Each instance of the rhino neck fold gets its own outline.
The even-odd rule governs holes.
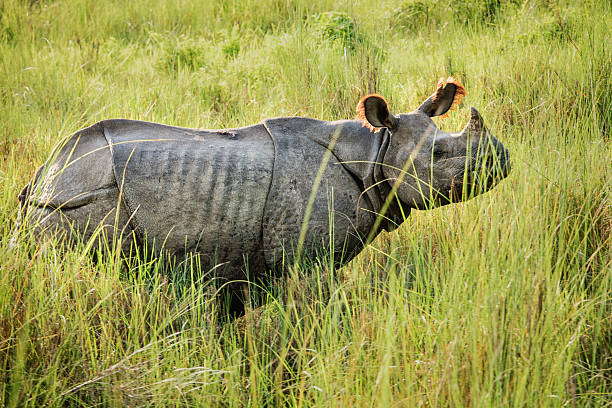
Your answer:
[[[408,207],[403,207],[404,213],[402,216],[402,210],[399,206],[395,198],[391,199],[386,209],[383,210],[384,204],[392,190],[393,183],[385,177],[383,170],[385,163],[385,156],[389,146],[391,137],[390,133],[384,128],[381,131],[381,143],[375,161],[375,165],[372,172],[372,182],[371,186],[373,186],[371,195],[376,197],[371,199],[377,203],[373,205],[378,215],[383,217],[380,228],[388,231],[392,231],[398,227],[408,215],[410,211]]]
[[[395,199],[391,201],[383,213],[383,207],[393,185],[386,179],[383,172],[384,160],[390,141],[390,134],[384,127],[378,132],[372,132],[359,120],[343,120],[331,122],[302,118],[281,118],[273,120],[276,126],[280,124],[286,125],[288,129],[283,129],[291,132],[297,137],[305,137],[330,150],[339,163],[348,171],[362,192],[357,207],[359,211],[372,211],[383,219],[378,228],[390,231],[396,229],[403,220],[402,213]],[[265,121],[267,128],[272,120]]]
[[[372,132],[358,120],[344,121],[328,122],[328,130],[318,134],[315,141],[319,144],[330,150],[347,171],[352,175],[362,192],[360,199],[366,201],[366,205],[357,204],[358,209],[363,212],[366,207],[375,214],[384,217],[376,234],[382,229],[390,231],[396,228],[401,222],[401,212],[394,199],[383,213],[384,204],[391,188],[383,173],[384,159],[390,140],[390,134],[384,127],[378,132]]]
[[[378,132],[372,132],[357,120],[343,120],[331,122],[302,118],[280,118],[273,120],[276,127],[280,124],[288,126],[282,130],[293,133],[296,137],[305,137],[330,150],[339,163],[348,171],[362,192],[357,207],[359,212],[370,211],[383,218],[379,228],[390,231],[395,229],[403,221],[402,214],[396,200],[392,200],[383,214],[384,203],[391,190],[392,183],[385,179],[382,169],[386,152],[390,143],[390,134],[384,127]],[[264,122],[270,131],[272,120]]]
[[[356,178],[363,193],[362,198],[368,201],[372,210],[377,216],[382,217],[382,222],[375,233],[378,234],[383,229],[391,231],[397,228],[403,220],[402,213],[396,199],[392,199],[384,210],[385,202],[391,191],[393,183],[384,176],[385,156],[389,146],[391,136],[387,129],[383,128],[378,132],[372,132],[367,128],[363,126],[361,121],[338,121],[329,123],[334,127],[333,132],[327,134],[325,139],[316,140],[317,142],[333,152],[346,169]],[[405,214],[410,209],[404,209]]]

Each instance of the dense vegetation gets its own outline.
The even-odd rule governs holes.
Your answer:
[[[605,406],[612,401],[611,147],[612,103],[612,2],[606,1],[522,0],[437,1],[385,0],[374,1],[288,0],[176,1],[0,0],[0,341],[0,406],[161,405],[430,406]],[[60,138],[106,117],[125,117],[190,127],[219,128],[253,124],[269,116],[300,115],[326,119],[352,118],[358,97],[373,90],[386,96],[395,111],[411,111],[432,92],[439,77],[458,77],[469,91],[463,105],[438,125],[455,132],[467,121],[467,106],[477,106],[495,135],[511,150],[513,173],[491,192],[464,203],[412,214],[397,232],[382,235],[348,266],[335,272],[327,259],[298,265],[265,296],[258,295],[254,306],[264,306],[235,321],[219,316],[217,302],[209,286],[188,269],[181,278],[156,262],[123,263],[113,255],[94,262],[83,246],[63,252],[51,242],[38,242],[23,234],[16,249],[8,250],[17,211],[16,195]]]

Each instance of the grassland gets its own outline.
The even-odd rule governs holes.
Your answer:
[[[612,3],[608,1],[394,1],[266,0],[194,1],[43,1],[1,0],[0,11],[0,406],[255,406],[268,405],[315,406],[609,406],[612,402],[611,146],[612,108]],[[264,305],[236,322],[223,318],[207,286],[189,281],[179,286],[155,261],[125,265],[112,256],[95,264],[82,247],[62,252],[51,242],[37,242],[24,235],[15,250],[7,245],[17,212],[16,195],[60,138],[106,117],[125,117],[191,127],[218,128],[251,124],[269,116],[300,115],[326,119],[352,118],[358,97],[374,90],[386,96],[395,111],[412,111],[432,90],[439,77],[457,76],[469,91],[463,106],[438,124],[447,130],[459,130],[467,120],[467,106],[477,106],[495,135],[511,150],[513,173],[491,192],[464,203],[412,214],[397,232],[382,235],[348,266],[335,272],[326,260],[295,266],[289,277],[253,306]]]

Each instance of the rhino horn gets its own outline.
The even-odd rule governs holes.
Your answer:
[[[467,135],[480,136],[484,132],[485,128],[484,122],[482,117],[477,110],[473,107],[471,107],[471,114],[469,122],[461,132],[461,135],[469,136]]]

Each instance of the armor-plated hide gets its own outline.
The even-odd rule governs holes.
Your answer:
[[[333,253],[336,265],[347,262],[361,250],[366,242],[383,229],[392,230],[400,224],[412,208],[427,209],[465,199],[488,190],[509,173],[508,151],[487,129],[478,111],[472,107],[470,120],[462,132],[450,134],[439,129],[430,118],[444,114],[465,95],[465,89],[453,78],[440,81],[435,92],[412,113],[393,115],[384,97],[375,94],[362,97],[357,106],[358,119],[329,122],[297,117],[268,119],[255,126],[224,130],[197,130],[129,120],[105,120],[77,133],[62,143],[21,194],[22,211],[35,221],[36,231],[65,232],[68,237],[94,238],[94,228],[100,225],[105,233],[96,238],[101,244],[112,245],[117,236],[123,237],[121,250],[130,249],[133,240],[148,248],[166,252],[179,261],[189,254],[198,254],[203,272],[214,268],[216,276],[232,279],[255,278],[294,261],[300,252],[309,257],[321,250]]]
[[[111,148],[115,178],[131,217],[131,222],[139,240],[148,242],[181,260],[188,253],[199,253],[206,269],[229,262],[230,268],[220,267],[218,272],[226,274],[228,278],[243,278],[239,272],[246,258],[255,270],[264,268],[262,253],[262,219],[272,175],[274,155],[273,145],[265,128],[261,125],[229,130],[209,131],[173,127],[152,123],[123,120],[103,121],[104,134]]]
[[[278,118],[265,120],[264,124],[274,141],[275,153],[274,173],[263,220],[263,240],[268,266],[276,265],[283,260],[282,255],[292,261],[302,230],[306,225],[304,251],[309,254],[322,248],[334,251],[336,262],[341,263],[350,259],[361,250],[375,219],[374,211],[380,207],[380,200],[372,189],[369,194],[362,194],[372,183],[374,164],[380,148],[380,135],[371,133],[353,121],[326,122],[307,118]],[[308,215],[309,202],[313,204]]]
[[[388,136],[385,132],[371,133],[357,121],[326,122],[307,118],[275,118],[250,127],[225,130],[198,130],[130,120],[106,120],[76,133],[63,144],[36,176],[28,198],[34,209],[46,217],[42,228],[71,223],[80,232],[102,221],[111,226],[114,220],[113,210],[119,209],[121,224],[114,227],[128,235],[132,230],[137,241],[165,251],[180,260],[188,253],[199,253],[204,271],[218,264],[217,273],[229,279],[242,279],[246,260],[252,277],[293,259],[313,188],[315,193],[304,237],[304,251],[309,255],[320,249],[334,250],[336,263],[347,262],[361,250],[384,201],[382,194],[385,183],[377,183],[382,172],[375,163],[382,160]],[[68,218],[64,212],[76,211],[76,215]]]

